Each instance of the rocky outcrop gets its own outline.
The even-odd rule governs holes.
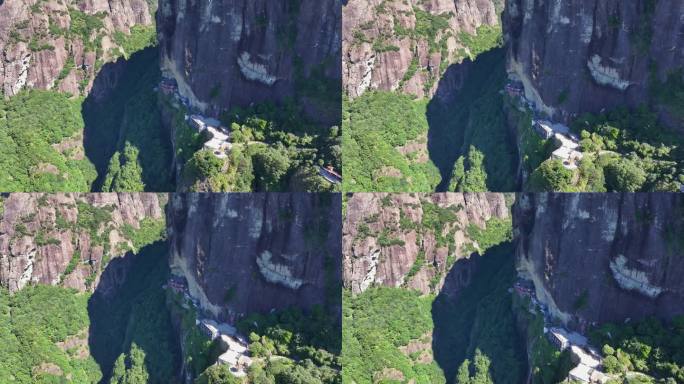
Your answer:
[[[448,65],[462,61],[469,54],[467,46],[460,40],[461,33],[476,35],[478,27],[499,25],[498,8],[502,2],[493,0],[441,0],[419,1],[385,0],[349,0],[344,8],[343,39],[343,73],[345,92],[351,98],[357,97],[369,90],[395,90],[423,97],[432,96],[437,89],[438,82]]]
[[[178,81],[179,91],[192,105],[208,114],[218,115],[221,111],[267,101],[278,102],[300,95],[306,96],[306,88],[316,82],[341,82],[340,59],[341,0],[270,1],[266,0],[208,1],[161,0],[157,18],[163,70]],[[339,90],[330,89],[339,95]]]
[[[684,3],[677,0],[650,1],[588,0],[554,1],[512,0],[506,2],[503,20],[505,38],[508,50],[508,69],[523,81],[527,98],[536,102],[537,106],[548,114],[566,120],[584,112],[594,113],[624,105],[632,107],[653,102],[653,74],[660,82],[665,81],[668,75],[684,66]]]
[[[133,26],[152,26],[156,6],[153,2],[142,0],[69,0],[65,1],[49,0],[8,0],[0,3],[0,83],[4,97],[12,96],[24,89],[53,89],[77,95],[88,91],[101,64],[121,56],[120,41],[115,40],[115,35],[122,36],[129,34]]]
[[[484,230],[490,218],[511,219],[506,195],[489,193],[471,194],[361,194],[353,194],[347,201],[343,230],[343,279],[345,288],[357,294],[375,285],[395,287],[403,286],[427,293],[440,291],[446,275],[457,260],[469,257],[480,248],[471,237],[471,225]]]
[[[126,228],[138,229],[144,219],[159,221],[164,220],[163,209],[165,195],[147,194],[17,194],[2,198],[0,213],[0,285],[13,292],[33,283],[60,285],[84,291],[93,289],[97,286],[100,274],[110,259],[124,254],[136,246],[127,233]]]
[[[517,262],[519,273],[535,282],[537,297],[546,304],[554,315],[569,325],[581,326],[597,322],[622,322],[625,318],[638,319],[648,316],[667,318],[684,313],[684,284],[680,277],[684,270],[684,196],[680,194],[526,194],[518,198],[513,210],[514,229],[518,239]]]
[[[198,301],[200,306],[214,317],[231,322],[249,312],[265,312],[296,306],[304,308],[339,301],[341,202],[339,194],[254,194],[174,194],[168,212],[171,273],[187,278],[189,294]]]

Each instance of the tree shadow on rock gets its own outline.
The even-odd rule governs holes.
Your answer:
[[[453,382],[459,367],[465,359],[471,359],[477,348],[491,360],[490,372],[495,383],[518,383],[523,381],[526,361],[524,343],[516,328],[513,314],[511,297],[508,290],[512,285],[516,275],[514,265],[514,246],[510,243],[505,243],[489,249],[484,256],[473,254],[470,258],[457,261],[446,277],[444,286],[433,303],[432,314],[434,325],[432,348],[435,360],[443,371],[448,383]]]
[[[118,357],[123,354],[127,357],[126,365],[141,364],[149,374],[151,383],[162,383],[169,382],[180,364],[179,347],[175,341],[170,315],[166,307],[166,296],[162,286],[167,280],[169,273],[167,261],[168,245],[165,241],[159,241],[141,249],[137,254],[129,253],[122,257],[113,258],[108,264],[88,304],[88,310],[90,319],[89,346],[92,355],[103,373],[102,383],[108,383]],[[144,353],[142,361],[130,362],[130,352],[134,345]]]
[[[502,90],[506,80],[505,57],[503,48],[496,48],[481,54],[473,61],[466,59],[462,63],[449,66],[440,81],[435,95],[427,106],[428,136],[428,149],[430,158],[440,171],[442,179],[436,191],[444,191],[448,189],[455,163],[460,156],[466,156],[471,145],[483,153],[485,158],[485,167],[489,178],[487,188],[492,191],[514,191],[515,167],[515,142],[505,124]]]
[[[112,63],[107,63],[102,67],[94,81],[92,89],[82,105],[82,115],[85,123],[84,140],[85,155],[96,167],[98,175],[92,186],[92,191],[101,191],[112,156],[117,152],[122,152],[127,142],[139,151],[138,159],[142,168],[142,179],[148,191],[170,191],[174,189],[171,183],[172,173],[171,167],[172,157],[171,139],[162,127],[156,88],[161,76],[159,68],[158,47],[150,47],[135,53],[127,60],[122,58]]]

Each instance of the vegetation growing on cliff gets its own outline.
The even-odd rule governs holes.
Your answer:
[[[508,244],[493,248],[477,261],[478,265],[467,286],[461,287],[455,297],[442,292],[436,297],[401,288],[375,287],[355,296],[344,291],[343,302],[343,383],[411,382],[424,383],[489,383],[519,383],[524,373],[524,364],[512,309],[511,297],[508,291],[515,274],[511,253],[512,247]],[[468,359],[474,359],[475,365],[472,372],[466,369]]]
[[[627,380],[628,372],[634,371],[643,373],[665,383],[684,382],[684,316],[679,316],[669,323],[652,318],[636,322],[623,324],[606,324],[591,332],[592,343],[601,347],[605,356],[604,367],[608,373],[616,374],[622,380]],[[657,382],[651,378],[641,382]]]
[[[73,382],[86,383],[96,383],[101,379],[102,375],[95,360],[87,354],[87,331],[89,324],[87,304],[90,295],[59,287],[38,285],[25,287],[11,297],[5,288],[0,288],[0,368],[0,382],[23,384],[42,384],[63,382],[69,376]]]
[[[426,102],[418,100],[414,100],[411,96],[388,92],[369,92],[354,100],[343,102],[343,148],[344,160],[343,164],[345,176],[344,191],[369,191],[400,192],[404,191],[425,192],[433,192],[439,181],[438,171],[429,158],[427,152],[427,137],[428,127],[426,119]]]
[[[196,137],[183,121],[176,119],[176,125],[181,127],[177,133],[184,141],[178,140],[182,159],[192,153],[185,164],[181,183],[196,191],[233,192],[264,191],[334,191],[337,187],[319,176],[317,166],[331,166],[338,172],[341,168],[340,132],[338,127],[326,128],[307,119],[298,106],[291,102],[279,106],[269,103],[258,104],[248,108],[235,108],[219,117],[225,126],[230,127],[232,148],[227,158],[218,158],[210,150],[199,150],[206,138]]]
[[[535,191],[588,192],[623,191],[627,192],[650,191],[679,191],[680,186],[684,181],[684,142],[678,134],[665,128],[659,124],[657,114],[644,107],[634,110],[622,108],[599,115],[586,114],[575,120],[571,128],[581,137],[580,146],[585,155],[578,170],[567,170],[559,160],[548,159],[532,172],[527,189]]]
[[[396,373],[384,379],[405,382],[414,380],[418,383],[447,383],[436,362],[432,360],[431,345],[431,332],[434,328],[431,312],[431,307],[434,297],[430,296],[421,297],[418,292],[404,289],[378,287],[372,288],[360,295],[354,296],[345,291],[343,298],[343,349],[342,353],[343,383],[351,383],[366,384],[383,380],[383,370],[387,374],[393,371],[399,371],[401,378]],[[404,352],[399,348],[407,345],[413,340],[424,345],[415,353]],[[425,353],[428,358],[422,358]]]
[[[237,326],[243,333],[249,335],[251,353],[257,360],[250,369],[248,373],[249,382],[253,384],[266,384],[270,383],[283,384],[295,383],[340,384],[340,367],[339,356],[341,345],[340,323],[333,315],[320,306],[316,306],[307,314],[298,309],[292,308],[278,312],[274,312],[267,315],[253,314],[240,321]]]
[[[0,183],[3,192],[22,191],[43,191],[47,192],[62,191],[88,191],[96,176],[95,167],[83,155],[83,148],[80,142],[84,124],[80,111],[81,99],[71,99],[66,95],[51,91],[27,91],[9,99],[0,99],[0,169]]]

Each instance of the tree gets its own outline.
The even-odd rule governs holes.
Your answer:
[[[102,189],[103,192],[109,192],[113,191],[113,185],[115,177],[119,175],[121,167],[120,160],[120,155],[118,151],[114,153],[114,154],[110,160],[106,176]]]
[[[557,159],[544,161],[530,176],[529,185],[530,189],[535,192],[543,192],[547,191],[551,192],[555,191],[562,192],[568,191],[572,187],[573,171],[566,169],[561,161]]]
[[[223,365],[212,365],[205,370],[195,381],[195,384],[238,384],[243,382],[231,373],[227,366]]]
[[[473,362],[474,373],[471,377],[470,366],[470,361],[467,359],[462,363],[458,370],[456,378],[455,384],[494,384],[494,383],[490,373],[491,360],[478,349],[476,349]]]
[[[606,179],[606,183],[609,189],[613,191],[634,192],[641,190],[647,178],[646,173],[637,159],[619,158],[606,166],[604,170]]]
[[[129,354],[125,357],[122,353],[116,360],[112,376],[110,380],[110,384],[145,384],[149,382],[149,374],[147,371],[145,363],[146,354],[136,343],[132,343]]]
[[[465,171],[464,160],[463,156],[460,156],[456,162],[454,168],[452,175],[449,188],[448,190],[454,192],[462,192],[462,187],[465,175]]]
[[[455,384],[470,384],[470,361],[467,359],[463,361],[463,362],[459,368],[457,374]]]
[[[465,174],[463,184],[461,188],[463,192],[487,192],[487,174],[484,168],[484,157],[483,153],[473,146],[470,146],[467,163],[468,169]]]
[[[141,192],[145,190],[145,185],[142,180],[142,168],[139,161],[139,150],[128,142],[126,142],[123,153],[123,159],[117,151],[113,156],[109,163],[108,170],[103,187],[103,191],[108,192],[116,191],[121,192]]]
[[[491,363],[490,359],[485,355],[478,349],[476,349],[474,359],[475,374],[472,380],[471,379],[471,384],[493,384],[493,381],[490,372],[489,373]]]
[[[266,146],[256,146],[252,155],[252,159],[256,178],[257,178],[260,190],[269,191],[276,191],[281,189],[281,180],[288,171],[290,166],[290,160],[286,153],[284,148],[277,147],[277,148]]]

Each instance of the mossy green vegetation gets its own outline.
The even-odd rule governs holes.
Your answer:
[[[442,293],[436,297],[401,288],[373,287],[358,295],[345,291],[343,298],[343,349],[342,353],[343,383],[452,383],[519,383],[524,374],[525,360],[515,323],[509,289],[515,276],[511,243],[492,248],[484,257],[476,256],[478,265],[469,285],[461,289],[455,298]],[[465,360],[474,361],[472,372]],[[453,268],[465,268],[457,263]],[[404,347],[411,344],[410,352]]]
[[[401,352],[400,347],[408,345],[412,340],[420,341],[424,337],[425,349],[431,355],[431,340],[430,333],[434,328],[431,314],[432,296],[421,296],[418,292],[399,288],[376,287],[368,290],[362,294],[355,296],[345,290],[343,298],[343,349],[342,353],[343,383],[354,383],[363,384],[381,381],[382,370],[392,368],[401,372],[402,379],[397,382],[407,382],[414,379],[416,383],[447,383],[436,362],[423,363],[419,361],[420,354],[414,356]],[[384,381],[391,382],[388,376]]]
[[[123,53],[124,59],[129,59],[131,54],[157,44],[157,36],[156,25],[134,25],[130,30],[129,34],[120,31],[116,31],[113,37],[115,43],[119,45]]]
[[[569,350],[563,352],[559,351],[557,347],[551,343],[544,332],[545,325],[543,315],[535,310],[530,312],[531,303],[530,299],[514,295],[513,298],[513,306],[516,318],[520,328],[525,330],[522,332],[526,337],[526,342],[531,369],[531,379],[533,384],[555,384],[564,381],[568,376],[569,371],[574,367]]]
[[[669,323],[653,318],[648,318],[641,321],[623,324],[605,324],[591,332],[590,335],[593,345],[602,346],[602,351],[605,355],[604,366],[608,373],[616,374],[620,379],[615,383],[630,383],[627,372],[638,372],[649,375],[640,382],[649,383],[663,382],[665,383],[684,382],[684,316],[679,316]]]
[[[585,155],[577,170],[567,170],[559,160],[550,159],[543,162],[531,173],[526,189],[533,191],[590,192],[620,191],[631,192],[679,191],[684,179],[684,142],[678,133],[668,129],[659,124],[657,114],[644,107],[633,110],[621,108],[599,115],[586,114],[575,120],[570,128],[581,137],[580,146]]]
[[[58,191],[87,192],[96,177],[95,166],[82,156],[83,150],[80,144],[84,123],[80,113],[81,98],[71,99],[66,95],[51,91],[34,91],[23,92],[9,99],[0,99],[0,168],[4,169],[0,174],[0,183],[4,192],[25,191],[38,191],[53,192]]]
[[[218,192],[281,191],[335,191],[340,187],[330,183],[318,174],[318,166],[331,166],[338,172],[341,168],[340,127],[325,127],[308,119],[294,102],[289,101],[280,105],[264,103],[247,108],[234,108],[220,115],[220,120],[226,127],[230,127],[232,148],[226,158],[218,158],[210,150],[200,149],[207,138],[197,134],[179,117],[175,119],[179,146],[178,151],[183,161],[182,184],[195,191],[208,190]]]
[[[459,35],[459,39],[467,48],[469,52],[471,61],[481,54],[492,49],[503,46],[503,33],[501,24],[499,24],[492,26],[484,24],[477,28],[475,36],[463,32]]]
[[[414,99],[410,96],[396,93],[375,91],[367,93],[352,101],[345,100],[343,104],[343,165],[345,177],[343,189],[350,192],[359,191],[372,191],[395,192],[409,191],[418,192],[432,192],[439,182],[438,170],[427,156],[427,138],[428,126],[426,118],[426,102]],[[403,152],[398,149],[410,143],[417,145],[418,149]]]
[[[85,383],[96,383],[103,377],[98,365],[92,357],[80,354],[83,348],[87,349],[89,318],[87,310],[89,295],[60,287],[38,285],[26,287],[11,296],[6,289],[0,288],[0,357],[0,382],[7,383],[44,384],[65,382],[67,376],[74,382]],[[63,343],[69,339],[71,343]]]

